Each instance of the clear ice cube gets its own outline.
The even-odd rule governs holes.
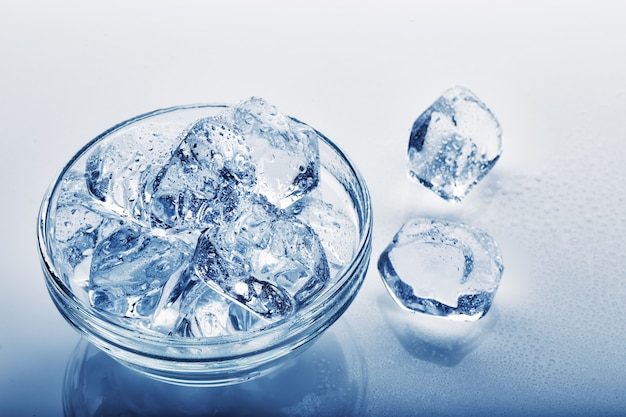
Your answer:
[[[195,228],[202,229],[223,221],[228,221],[241,200],[251,191],[256,181],[255,168],[251,160],[250,151],[244,139],[228,120],[221,117],[209,117],[196,122],[188,131],[165,165],[156,176],[154,181],[149,187],[149,201],[152,225],[163,228]]]
[[[233,116],[235,123],[241,131],[250,146],[257,171],[257,187],[256,192],[263,195],[272,203],[283,209],[316,187],[319,182],[319,160],[318,135],[316,131],[308,126],[278,111],[275,106],[269,104],[261,98],[252,98],[241,103],[234,111]]]
[[[198,284],[197,289],[201,294],[195,299],[191,297],[184,302],[182,308],[183,314],[174,331],[174,335],[186,337],[207,337],[233,334],[239,332],[252,330],[258,324],[266,322],[240,304],[231,300],[202,282]],[[189,299],[194,299],[192,304]]]
[[[185,244],[174,239],[168,240],[150,234],[136,226],[124,225],[99,241],[94,250],[91,264],[89,280],[89,298],[94,308],[120,317],[139,318],[149,317],[155,310],[165,284],[173,275],[180,273],[179,269],[185,260],[189,258],[189,250]]]
[[[193,267],[188,267],[178,276],[173,276],[165,286],[158,305],[151,320],[146,327],[167,335],[185,337],[202,337],[221,336],[254,329],[259,327],[267,322],[244,306],[217,291],[195,274]]]
[[[66,175],[61,184],[61,190],[57,204],[55,220],[55,234],[56,244],[52,247],[60,249],[62,255],[58,258],[63,260],[64,268],[70,275],[78,265],[90,257],[97,242],[99,229],[104,220],[102,215],[89,206],[90,197],[85,190],[85,178],[81,173],[70,171]]]
[[[329,265],[336,269],[340,269],[348,264],[352,258],[354,254],[353,248],[356,247],[357,231],[354,221],[347,216],[344,212],[334,207],[333,205],[313,196],[308,196],[292,204],[287,210],[304,223],[309,225],[317,234],[325,251]]]
[[[500,157],[502,150],[501,128],[498,121],[490,109],[470,91],[463,87],[455,87],[448,90],[423,113],[415,121],[411,131],[408,150],[410,176],[447,200],[461,201],[471,188],[481,180],[491,169]]]
[[[118,215],[131,217],[145,224],[149,222],[149,214],[147,210],[145,198],[145,187],[153,180],[157,173],[169,158],[175,144],[161,136],[158,132],[151,132],[144,129],[136,129],[131,136],[119,138],[110,144],[96,147],[86,162],[85,178],[88,190],[93,197],[103,203],[101,210],[107,210]],[[167,128],[162,128],[163,132],[167,132]]]
[[[378,269],[388,290],[394,299],[403,307],[412,311],[467,321],[476,320],[484,316],[490,308],[500,282],[503,270],[502,258],[497,244],[487,233],[463,224],[446,221],[418,218],[405,223],[381,255],[378,262]]]
[[[207,229],[200,238],[192,261],[194,273],[208,284],[222,293],[245,306],[260,316],[270,320],[277,320],[291,314],[323,289],[329,278],[329,269],[325,254],[318,237],[310,227],[275,207],[261,196],[250,199],[245,207],[241,207],[238,216],[230,222],[215,230]]]

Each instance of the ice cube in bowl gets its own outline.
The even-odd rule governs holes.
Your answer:
[[[347,157],[331,140],[299,120],[286,116],[275,127],[276,111],[261,100],[252,99],[240,106],[206,104],[181,106],[154,111],[120,123],[89,142],[64,167],[44,197],[38,219],[38,240],[42,267],[50,296],[64,318],[93,344],[127,366],[158,379],[185,385],[221,385],[237,383],[266,374],[305,348],[344,313],[360,289],[368,267],[371,250],[372,217],[370,200],[365,181]],[[300,138],[307,147],[302,153],[311,161],[292,168],[296,188],[284,184],[271,185],[270,168],[259,174],[254,149],[247,151],[246,130],[237,127],[241,108],[254,108],[254,145],[267,130],[300,149]],[[322,206],[326,216],[335,212],[345,226],[343,233],[318,233],[319,225],[307,224],[307,216],[297,215],[304,209],[313,211]],[[334,247],[333,235],[352,246],[339,261],[327,262],[324,252]],[[276,315],[254,307],[290,304]],[[236,146],[213,147],[218,137],[236,140]],[[263,126],[263,109],[269,109],[273,122]],[[211,248],[201,269],[195,259],[205,259],[200,251]],[[267,157],[269,144],[263,144],[264,165],[272,163]],[[304,238],[290,238],[294,233],[307,232]],[[216,253],[225,263],[212,262]],[[177,191],[177,178],[186,179]],[[286,231],[281,238],[274,236],[277,230]],[[290,129],[294,136],[285,136],[285,129]],[[222,274],[215,278],[216,264]],[[256,211],[264,221],[256,221]]]

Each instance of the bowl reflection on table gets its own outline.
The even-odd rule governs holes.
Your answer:
[[[335,273],[331,283],[313,300],[290,316],[260,329],[230,335],[200,338],[189,338],[170,336],[140,330],[109,319],[91,307],[85,296],[78,295],[59,265],[62,261],[54,247],[54,221],[59,190],[65,174],[85,161],[98,146],[117,140],[132,141],[150,129],[161,127],[168,132],[173,130],[171,126],[186,126],[201,118],[216,115],[228,107],[220,105],[191,105],[158,110],[126,121],[101,134],[85,146],[64,168],[46,195],[41,207],[38,228],[38,240],[43,271],[50,296],[64,318],[93,344],[123,364],[158,379],[185,385],[221,385],[241,382],[264,375],[282,364],[286,358],[299,353],[341,316],[351,303],[360,288],[365,277],[370,258],[372,221],[369,195],[363,178],[340,149],[319,132],[320,172],[319,193],[354,219],[357,233],[352,259]],[[179,134],[172,134],[169,140],[176,141]]]
[[[216,387],[194,387],[166,384],[132,371],[116,362],[108,356],[82,339],[77,346],[67,366],[63,389],[63,400],[65,416],[174,416],[178,415],[193,416],[238,416],[289,415],[316,416],[361,415],[364,407],[364,396],[367,380],[365,363],[348,325],[340,320],[315,342],[313,346],[301,355],[287,360],[277,372],[241,384]]]

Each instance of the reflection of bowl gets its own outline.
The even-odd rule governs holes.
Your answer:
[[[342,268],[334,271],[330,284],[309,303],[288,317],[259,329],[228,335],[200,338],[187,338],[164,335],[131,327],[122,321],[116,321],[92,308],[86,298],[64,270],[63,264],[67,262],[55,247],[55,221],[57,201],[65,177],[74,168],[82,165],[99,145],[124,140],[126,149],[133,149],[132,141],[158,131],[162,140],[176,141],[181,131],[188,125],[201,118],[218,114],[228,106],[216,105],[190,105],[159,110],[128,120],[108,130],[91,141],[72,158],[62,171],[44,198],[39,215],[38,240],[43,270],[50,295],[62,315],[93,344],[124,364],[158,379],[188,385],[220,385],[241,382],[264,374],[280,365],[287,356],[299,352],[337,320],[356,296],[365,276],[370,259],[372,223],[370,199],[364,180],[341,150],[323,135],[319,134],[320,170],[320,192],[324,200],[332,203],[354,219],[357,235],[351,260]]]
[[[88,417],[103,416],[179,416],[184,409],[184,416],[295,416],[322,416],[363,415],[365,403],[364,399],[367,382],[366,367],[350,328],[344,320],[339,320],[301,355],[286,360],[284,365],[274,372],[259,378],[236,385],[209,387],[173,386],[144,376],[121,365],[83,339],[79,342],[67,365],[62,392],[64,415]]]

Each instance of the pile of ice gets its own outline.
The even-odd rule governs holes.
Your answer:
[[[320,162],[317,131],[289,117],[261,99],[251,98],[214,116],[197,120],[179,135],[176,142],[162,140],[158,132],[141,132],[141,146],[130,146],[122,140],[96,146],[83,167],[66,172],[59,192],[54,235],[64,262],[64,274],[73,285],[81,288],[91,306],[103,314],[130,324],[172,335],[198,337],[221,335],[258,328],[289,316],[316,298],[331,281],[333,273],[351,260],[356,231],[353,221],[339,209],[322,200],[317,188],[320,182]]]

